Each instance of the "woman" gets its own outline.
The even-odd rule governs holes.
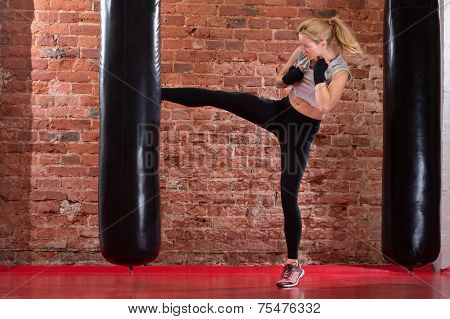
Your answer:
[[[302,226],[298,202],[298,192],[312,142],[319,129],[323,115],[331,111],[339,100],[346,84],[352,77],[349,69],[341,54],[342,50],[362,54],[362,50],[349,29],[340,18],[334,17],[330,19],[312,18],[301,23],[298,30],[300,45],[293,53],[276,78],[276,87],[281,88],[292,86],[289,95],[278,101],[255,96],[249,93],[220,91],[200,88],[162,88],[162,99],[191,107],[212,106],[226,110],[266,129],[278,138],[281,152],[281,198],[284,217],[284,230],[287,247],[287,256],[280,279],[277,283],[277,287],[294,287],[305,273],[298,263],[298,250],[301,236]]]

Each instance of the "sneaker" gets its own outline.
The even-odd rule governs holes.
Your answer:
[[[281,276],[279,281],[276,283],[278,287],[283,287],[281,288],[289,287],[293,287],[297,285],[299,281],[299,280],[304,274],[304,270],[297,264],[292,264],[286,263],[283,268]]]

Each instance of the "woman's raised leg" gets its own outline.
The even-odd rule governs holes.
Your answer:
[[[190,107],[213,106],[230,112],[255,124],[267,129],[274,126],[280,113],[288,107],[280,100],[273,100],[255,96],[249,93],[241,92],[228,92],[220,90],[213,90],[201,88],[161,88],[161,99],[169,101]]]

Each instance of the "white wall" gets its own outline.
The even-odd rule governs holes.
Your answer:
[[[438,271],[450,267],[450,1],[446,0],[440,0],[441,40],[441,52],[442,68],[441,72],[442,88],[441,98],[442,102],[442,112],[441,127],[442,141],[441,148],[442,152],[441,161],[442,165],[441,184],[441,252],[439,257],[433,265],[435,270]]]

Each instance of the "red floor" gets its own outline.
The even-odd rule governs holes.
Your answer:
[[[411,274],[399,267],[393,266],[350,266],[304,265],[305,274],[298,286],[293,288],[279,288],[275,286],[281,271],[281,266],[250,266],[246,267],[200,266],[154,266],[136,267],[133,276],[126,267],[110,266],[19,266],[11,268],[0,265],[0,297],[5,298],[138,298],[146,299],[159,298],[191,299],[195,298],[208,299],[234,298],[253,299],[306,298],[310,299],[343,298],[418,298],[422,299],[435,298],[450,298],[450,270],[439,273],[433,272],[431,265],[417,269]]]

